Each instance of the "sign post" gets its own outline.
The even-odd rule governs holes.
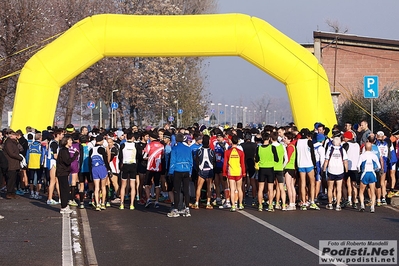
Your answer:
[[[364,76],[364,98],[366,98],[370,99],[371,105],[370,111],[371,115],[371,128],[370,126],[371,132],[374,132],[373,125],[373,99],[375,99],[379,97],[378,82],[378,76]]]

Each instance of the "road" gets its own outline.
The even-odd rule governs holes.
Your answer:
[[[119,210],[116,205],[100,213],[90,209],[84,210],[87,214],[92,236],[95,255],[98,265],[267,265],[319,265],[318,252],[319,240],[395,240],[399,239],[398,225],[399,221],[399,211],[391,207],[379,207],[374,214],[368,212],[362,213],[352,209],[345,209],[340,212],[323,209],[319,211],[293,211],[285,212],[276,210],[274,213],[260,212],[251,207],[232,213],[225,209],[205,210],[207,209],[191,210],[192,217],[167,218],[168,205],[163,205],[158,209],[150,208],[146,210],[143,206],[138,205],[135,210]]]

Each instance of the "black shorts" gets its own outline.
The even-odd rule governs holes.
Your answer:
[[[274,169],[272,168],[259,168],[258,175],[258,182],[264,182],[273,183],[274,181]]]
[[[28,169],[28,172],[27,170],[29,184],[34,184],[34,179],[36,173],[37,179],[37,184],[42,184],[43,182],[42,183],[43,168],[39,169]]]
[[[254,159],[251,158],[246,160],[246,173],[249,178],[254,178],[255,173],[256,171],[255,167],[255,163]]]
[[[160,172],[150,171],[147,170],[146,177],[145,185],[150,186],[152,185],[152,179],[155,186],[156,187],[160,187],[160,178],[161,174]]]
[[[214,174],[221,174],[223,169],[219,167],[215,167],[214,170]]]
[[[354,170],[349,170],[346,174],[345,172],[345,177],[343,178],[347,179],[350,178],[351,182],[355,182],[359,184],[358,182],[360,182],[360,174],[359,176],[358,171]]]
[[[134,180],[136,179],[137,171],[137,164],[133,164],[135,163],[131,164],[124,164],[122,165],[121,174],[121,179],[125,180],[129,178]]]
[[[86,179],[88,183],[93,183],[93,180],[91,175],[90,172],[79,172],[78,175],[79,181],[80,183],[84,183],[85,181]]]
[[[138,162],[137,167],[137,173],[142,174],[146,174],[147,170],[147,162],[146,160],[142,160]]]
[[[284,183],[284,175],[283,171],[274,171],[274,179],[277,180],[278,183]],[[269,182],[269,181],[268,179],[268,183],[272,183],[274,182]]]
[[[172,192],[174,187],[173,184],[173,177],[172,175],[168,175],[166,176],[167,190],[168,192]]]
[[[284,175],[287,173],[293,178],[295,179],[296,178],[296,174],[294,169],[285,169],[284,171]]]

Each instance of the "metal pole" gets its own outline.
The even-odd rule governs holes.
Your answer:
[[[373,120],[374,120],[373,117],[373,98],[371,98],[371,132],[374,132],[373,126],[374,128],[373,123],[374,125]]]
[[[113,102],[113,92],[115,91],[112,91],[111,94],[111,128],[115,127],[114,126],[114,123],[113,110],[112,106]]]
[[[100,129],[102,126],[102,102],[100,99],[99,104],[99,121],[100,119],[99,124]]]
[[[81,95],[80,100],[80,112],[81,120],[80,118],[81,122],[80,120],[80,125],[82,128],[83,121],[82,112],[83,112],[82,108],[83,110],[82,105],[82,92],[80,91],[81,94],[80,97]]]

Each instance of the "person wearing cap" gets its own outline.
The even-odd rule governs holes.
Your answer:
[[[75,132],[75,129],[73,124],[68,124],[65,129],[67,134],[71,134]]]
[[[184,139],[184,135],[179,132],[176,136],[176,146],[173,146],[170,156],[170,166],[168,172],[170,176],[173,176],[174,196],[174,208],[169,214],[168,212],[168,217],[179,217],[179,207],[183,208],[183,206],[179,206],[181,189],[182,184],[183,182],[183,187],[184,203],[185,207],[183,215],[187,217],[191,216],[189,208],[190,199],[189,190],[189,184],[190,178],[192,173],[193,161],[192,153],[189,147],[183,144]]]
[[[376,140],[375,144],[378,148],[380,155],[382,158],[381,169],[380,174],[377,178],[377,182],[376,186],[377,190],[376,196],[377,202],[377,206],[386,205],[387,205],[386,198],[385,198],[387,193],[386,190],[386,175],[388,171],[389,158],[388,157],[390,152],[390,148],[389,145],[385,139],[385,135],[383,131],[378,131],[376,135]]]
[[[365,152],[360,155],[357,166],[360,173],[361,171],[360,182],[359,197],[361,206],[360,207],[360,211],[363,212],[365,211],[364,197],[364,193],[367,186],[369,187],[370,198],[371,202],[370,208],[370,212],[373,213],[375,212],[375,185],[377,181],[376,175],[376,171],[377,171],[381,168],[380,159],[372,150],[372,143],[368,141],[365,145]]]
[[[145,186],[145,191],[147,200],[145,206],[147,208],[151,205],[150,189],[154,183],[156,196],[154,204],[154,208],[159,208],[160,184],[160,179],[162,168],[162,159],[164,152],[164,147],[162,143],[158,139],[158,133],[155,130],[149,131],[150,143],[147,144],[144,150],[144,154],[143,159],[147,160],[147,168]]]
[[[89,152],[89,167],[91,167],[91,171],[93,179],[94,185],[94,189],[95,207],[97,211],[106,210],[105,200],[106,202],[106,182],[108,174],[109,168],[108,158],[106,149],[103,146],[104,138],[101,134],[95,137],[96,144]],[[99,197],[100,187],[102,192],[101,205]]]
[[[322,168],[324,164],[325,158],[325,149],[323,145],[325,139],[326,139],[324,134],[318,133],[316,135],[316,142],[314,143],[315,157],[316,161],[315,178],[316,183],[315,184],[315,200],[317,200],[319,196],[322,197],[324,193],[323,192],[325,191],[320,191],[322,180],[324,177],[322,173]]]
[[[342,203],[344,208],[347,205],[351,205],[356,210],[358,201],[357,199],[358,193],[357,188],[360,181],[357,169],[357,166],[360,154],[360,145],[355,141],[354,137],[353,132],[349,131],[345,131],[343,135],[344,142],[342,146],[346,150],[348,158],[348,172],[345,174],[344,179],[345,181],[343,185],[348,189],[344,190],[344,198],[345,196],[345,191],[347,195],[347,201]]]
[[[11,130],[8,132],[8,136],[3,145],[4,154],[7,159],[8,163],[8,167],[7,178],[8,176],[7,185],[7,192],[6,199],[15,199],[19,198],[16,195],[15,190],[17,175],[17,173],[20,169],[20,162],[22,161],[22,157],[20,155],[20,151],[18,147],[18,143],[17,136],[16,132]]]

